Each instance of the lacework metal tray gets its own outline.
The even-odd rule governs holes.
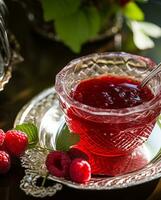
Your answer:
[[[92,177],[88,183],[84,184],[78,184],[63,178],[58,178],[50,175],[46,178],[53,181],[53,186],[46,187],[37,185],[37,180],[41,177],[46,177],[47,171],[45,165],[45,161],[48,151],[44,147],[51,148],[55,149],[55,135],[61,128],[64,123],[64,117],[59,107],[59,103],[55,91],[54,87],[42,91],[39,95],[38,95],[31,100],[28,104],[24,106],[18,114],[15,121],[14,126],[26,122],[33,122],[38,126],[39,130],[39,143],[41,147],[39,147],[27,150],[21,158],[22,167],[26,168],[25,169],[25,175],[21,181],[20,188],[28,194],[36,197],[40,197],[51,196],[63,188],[63,185],[79,189],[94,190],[105,190],[118,189],[132,186],[144,183],[161,177],[161,158],[160,154],[161,144],[161,131],[159,126],[157,122],[154,128],[148,141],[143,144],[139,149],[139,153],[145,157],[146,155],[147,162],[145,166],[140,169],[120,175],[113,177],[102,176],[100,177]]]

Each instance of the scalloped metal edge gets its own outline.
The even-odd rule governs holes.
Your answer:
[[[49,179],[76,189],[95,190],[104,190],[119,189],[137,185],[157,179],[161,177],[161,157],[160,157],[154,162],[156,163],[150,163],[145,167],[144,168],[134,172],[119,176],[114,177],[92,178],[88,183],[84,184],[78,184],[67,180],[62,178],[59,178],[49,175]],[[36,104],[42,100],[43,100],[49,96],[52,92],[54,95],[54,89],[52,88],[48,88],[50,89],[45,90],[31,100],[28,104],[23,107],[17,116],[14,125],[21,123],[25,120],[25,118]],[[28,158],[27,152],[21,159],[22,163],[25,162],[24,160],[27,155]],[[33,168],[31,171],[34,173],[38,173]],[[25,166],[25,165],[26,164],[22,164],[23,167],[27,168],[28,171],[30,169]],[[43,176],[40,172],[39,176]],[[32,152],[31,155],[29,156],[32,156]]]

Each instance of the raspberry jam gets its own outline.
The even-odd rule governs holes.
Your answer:
[[[142,103],[150,100],[154,97],[152,93],[149,88],[145,87],[143,88],[139,88],[140,82],[130,79],[124,77],[110,76],[101,76],[99,77],[93,78],[82,81],[74,88],[71,95],[74,100],[78,101],[83,104],[98,108],[109,109],[115,109],[131,107],[136,106],[142,104]]]
[[[70,130],[80,135],[80,144],[83,146],[88,147],[89,151],[100,156],[115,156],[124,155],[130,152],[138,146],[142,144],[148,137],[153,127],[154,123],[151,123],[154,116],[151,115],[137,120],[134,115],[131,122],[126,122],[125,118],[120,118],[113,116],[106,116],[106,118],[97,119],[92,113],[87,115],[86,112],[72,106],[67,110],[67,115],[66,119]],[[72,91],[70,95],[75,100],[85,105],[97,108],[106,109],[117,109],[117,110],[125,108],[131,108],[137,106],[146,102],[153,98],[153,94],[148,87],[140,88],[139,86],[139,82],[135,80],[123,77],[111,76],[98,76],[98,77],[85,80],[81,81]]]
[[[92,171],[93,174],[98,174],[115,175],[126,172],[126,168],[132,158],[133,162],[137,162],[137,166],[131,166],[129,171],[138,169],[147,163],[146,158],[142,160],[142,153],[138,152],[138,148],[141,148],[143,143],[149,138],[157,118],[159,116],[161,109],[161,105],[160,101],[161,97],[161,75],[159,74],[151,79],[147,86],[141,88],[139,80],[141,80],[150,73],[152,69],[157,64],[150,59],[145,57],[143,57],[122,52],[118,52],[95,54],[82,57],[72,61],[57,74],[55,88],[59,97],[61,107],[65,115],[66,124],[71,131],[80,136],[80,140],[77,144],[77,148],[85,152],[88,156]],[[116,167],[119,171],[115,170]]]

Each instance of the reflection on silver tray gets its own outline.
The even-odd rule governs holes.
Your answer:
[[[21,159],[23,168],[26,168],[26,174],[21,182],[20,187],[28,194],[32,195],[36,197],[41,197],[50,196],[54,195],[57,191],[62,189],[62,184],[75,188],[79,189],[96,190],[108,190],[112,189],[123,188],[147,182],[154,179],[161,177],[161,156],[157,156],[161,148],[161,131],[157,122],[151,135],[147,142],[145,143],[134,152],[133,153],[132,159],[136,157],[137,151],[141,156],[146,157],[147,162],[145,166],[138,170],[134,169],[130,174],[130,171],[125,174],[112,177],[103,176],[99,177],[93,177],[88,183],[84,184],[78,184],[62,178],[58,178],[50,175],[49,174],[48,179],[53,180],[53,186],[49,187],[38,187],[36,184],[37,178],[46,176],[45,159],[48,151],[43,148],[36,148],[27,150],[25,154]],[[54,88],[51,88],[44,91],[37,96],[26,105],[22,109],[19,113],[15,121],[15,126],[22,123],[27,122],[32,122],[36,124],[39,128],[39,142],[41,147],[45,147],[55,149],[55,136],[57,132],[61,130],[62,126],[64,123],[64,117],[59,107],[59,102],[58,102]]]

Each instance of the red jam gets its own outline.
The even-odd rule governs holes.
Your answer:
[[[96,170],[98,174],[100,173],[109,174],[109,169],[106,173],[107,165],[106,158],[117,156],[124,156],[132,152],[135,148],[139,146],[145,142],[149,136],[154,126],[158,111],[150,113],[138,112],[131,114],[119,117],[111,114],[109,115],[97,115],[97,113],[87,112],[76,106],[72,105],[67,109],[66,116],[66,121],[70,130],[75,133],[80,135],[80,141],[77,147],[83,148],[88,150],[93,157],[91,157],[91,163],[94,170],[95,166],[99,165],[99,170]],[[140,82],[129,78],[124,77],[110,76],[99,76],[97,77],[81,81],[71,92],[71,97],[78,102],[96,108],[109,109],[113,109],[117,110],[125,108],[133,108],[146,102],[152,99],[154,96],[149,87],[139,88]]]
[[[99,77],[88,79],[81,82],[75,87],[73,91],[71,97],[72,95],[73,99],[79,101],[79,102],[96,108],[111,109],[118,109],[122,108],[133,107],[141,104],[152,99],[153,95],[149,88],[145,87],[141,88],[139,87],[140,83],[140,82],[130,79],[124,77],[108,76],[99,76]]]

